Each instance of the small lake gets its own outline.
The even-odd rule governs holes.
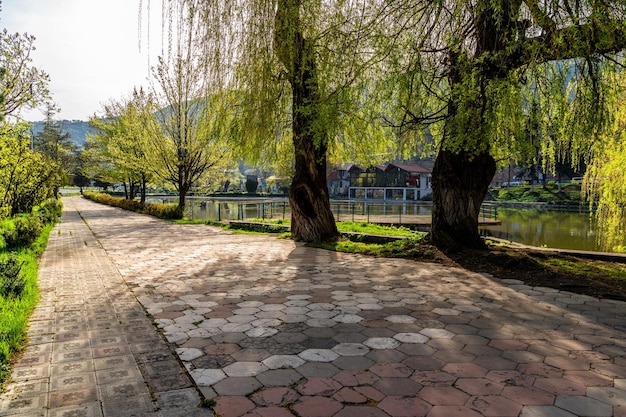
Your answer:
[[[597,236],[593,229],[589,212],[567,212],[543,210],[524,208],[498,208],[498,217],[502,224],[480,228],[482,234],[500,238],[532,246],[591,251],[602,251],[597,241]]]
[[[532,208],[505,208],[499,207],[497,213],[502,224],[479,228],[482,235],[496,237],[532,246],[591,251],[602,251],[596,239],[589,212],[574,212],[554,211]],[[189,201],[186,217],[195,219],[218,220],[258,218],[280,218],[289,219],[290,209],[286,199],[257,199],[227,200],[199,198],[191,197]],[[432,206],[422,203],[398,203],[331,201],[331,207],[336,217],[342,220],[350,220],[354,215],[373,214],[383,214],[389,216],[403,216],[411,214],[418,215],[430,215]],[[173,198],[158,202],[174,203]]]

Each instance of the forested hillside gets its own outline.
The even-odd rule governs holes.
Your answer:
[[[84,146],[86,135],[93,132],[93,129],[91,129],[86,121],[74,120],[62,120],[59,122],[63,132],[69,133],[71,141],[80,147]],[[32,133],[35,134],[42,130],[45,122],[43,121],[31,122],[32,128]]]

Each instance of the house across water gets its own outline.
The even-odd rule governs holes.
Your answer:
[[[423,160],[416,163],[400,163],[394,162],[383,165],[366,168],[362,168],[355,164],[346,164],[331,171],[327,177],[328,188],[331,198],[345,198],[353,200],[380,200],[413,201],[421,200],[432,194],[431,179],[433,162],[429,160]]]

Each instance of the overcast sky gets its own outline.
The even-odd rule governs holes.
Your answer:
[[[143,0],[142,46],[139,50],[139,0],[3,0],[0,15],[0,28],[5,28],[10,32],[28,33],[36,37],[36,50],[33,55],[33,65],[47,72],[51,80],[50,87],[54,100],[61,109],[56,119],[86,120],[96,112],[100,112],[102,104],[112,99],[119,99],[130,94],[135,86],[148,86],[149,65],[154,65],[161,46],[159,0],[152,0],[150,36],[153,40],[149,49],[146,40],[148,35],[146,5],[148,0]],[[22,111],[22,118],[31,121],[42,120],[44,116],[40,110]],[[151,56],[149,60],[148,48]]]

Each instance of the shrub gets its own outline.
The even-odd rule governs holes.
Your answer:
[[[16,255],[11,255],[6,260],[0,261],[0,296],[5,297],[20,297],[26,285],[25,280],[21,274],[22,264],[17,259]]]
[[[29,246],[37,240],[41,233],[43,226],[40,216],[36,213],[33,213],[28,215],[21,215],[17,216],[12,219],[15,226],[15,234],[8,239],[6,239],[6,244],[8,248],[26,247]]]
[[[143,210],[144,213],[150,215],[163,219],[180,219],[183,217],[176,205],[166,204],[146,204]]]
[[[15,241],[16,237],[15,223],[14,223],[13,219],[5,219],[0,221],[0,250],[4,250],[8,248],[8,242],[12,242]]]
[[[52,224],[57,222],[62,213],[63,205],[60,200],[51,198],[43,202],[41,205],[34,208],[33,211],[39,214],[42,224]]]

